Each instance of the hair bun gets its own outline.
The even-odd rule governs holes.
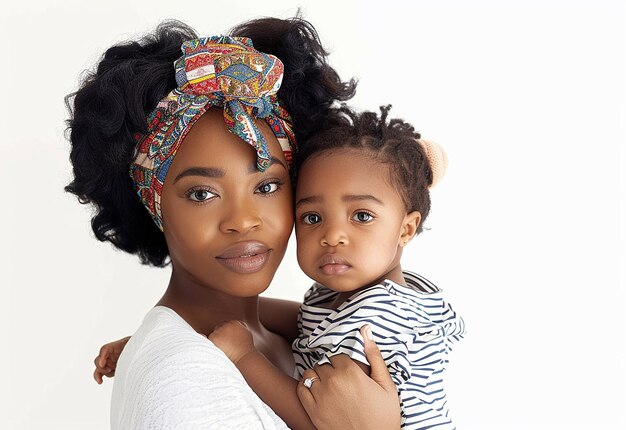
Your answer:
[[[441,146],[435,142],[423,139],[419,139],[418,141],[424,150],[429,161],[432,172],[432,182],[429,188],[433,188],[443,177],[447,168],[448,162],[447,154]]]

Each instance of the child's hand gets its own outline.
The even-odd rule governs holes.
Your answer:
[[[129,336],[107,344],[102,346],[98,355],[94,361],[96,368],[93,374],[94,378],[98,384],[102,384],[103,380],[103,375],[110,378],[114,376],[118,359],[127,342],[131,338]]]
[[[223,351],[232,362],[236,364],[244,357],[248,354],[256,350],[254,345],[252,336],[247,326],[243,321],[235,320],[231,320],[215,328],[213,332],[208,337],[215,345]]]

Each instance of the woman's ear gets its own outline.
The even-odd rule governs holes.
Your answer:
[[[421,214],[417,211],[413,211],[405,216],[402,225],[402,229],[401,234],[399,240],[399,246],[402,247],[406,246],[416,235],[421,222]]]

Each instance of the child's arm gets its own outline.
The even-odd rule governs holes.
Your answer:
[[[114,376],[118,359],[123,349],[130,338],[129,336],[107,344],[106,344],[101,347],[98,355],[94,361],[96,368],[94,371],[93,376],[98,384],[102,384],[103,380],[103,376],[110,378]]]
[[[291,343],[298,335],[297,319],[300,303],[285,300],[263,297],[259,297],[259,315],[261,323],[269,330],[283,337]]]
[[[318,428],[323,428],[393,430],[398,430],[401,425],[401,415],[399,399],[396,386],[391,377],[381,353],[373,339],[369,326],[363,326],[360,331],[364,341],[364,353],[371,366],[370,373],[364,372],[369,367],[350,358],[343,353],[329,358],[330,364],[315,365],[313,369],[304,370],[303,377],[319,376],[325,383],[318,385],[314,392],[305,388],[301,383],[298,387],[298,395],[303,405]],[[360,371],[354,364],[359,363]],[[355,414],[355,404],[359,412]]]
[[[230,321],[215,329],[209,336],[210,340],[227,355],[243,375],[247,383],[264,402],[282,418],[289,427],[295,430],[315,428],[300,401],[297,394],[298,381],[286,375],[273,365],[268,359],[255,348],[251,334],[245,324],[240,321]]]

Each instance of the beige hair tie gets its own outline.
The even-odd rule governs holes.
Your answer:
[[[424,150],[428,159],[433,174],[432,183],[429,188],[430,189],[434,187],[443,177],[447,168],[448,160],[447,155],[443,148],[438,144],[428,140],[420,139],[418,141]]]

